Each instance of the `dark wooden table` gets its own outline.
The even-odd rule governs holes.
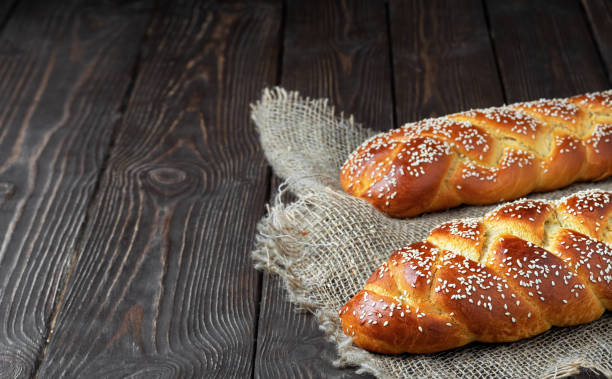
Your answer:
[[[182,1],[4,0],[0,2],[0,377],[54,378],[179,377],[357,377],[353,370],[334,369],[335,348],[325,341],[312,316],[293,312],[278,278],[254,271],[250,257],[256,224],[279,181],[270,172],[249,117],[249,103],[259,98],[262,88],[279,84],[309,96],[330,98],[336,106],[372,128],[384,130],[412,120],[472,108],[539,98],[562,96],[609,88],[612,74],[612,2],[606,0],[520,1],[356,1]]]

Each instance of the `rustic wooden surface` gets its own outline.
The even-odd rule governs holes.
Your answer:
[[[39,372],[39,377],[207,377],[250,376],[253,370],[254,341],[261,276],[254,271],[248,254],[253,242],[255,222],[263,215],[269,175],[247,112],[250,101],[258,96],[261,88],[274,82],[281,6],[275,1],[250,3],[222,1],[203,4],[199,1],[170,2],[155,13],[144,44],[134,87],[122,120],[115,133],[113,144],[71,273],[62,305],[57,315],[53,337],[47,347]]]
[[[560,0],[553,3],[542,0],[517,0],[510,2],[486,1],[490,19],[491,32],[496,50],[500,74],[503,79],[507,102],[511,103],[523,100],[532,100],[544,97],[564,97],[579,93],[610,88],[604,68],[599,59],[597,50],[588,28],[587,20],[582,12],[580,3],[570,0]]]
[[[271,175],[249,118],[249,103],[257,99],[263,87],[279,84],[313,97],[324,97],[371,128],[385,130],[409,121],[470,108],[611,88],[612,71],[612,8],[608,0],[514,1],[287,0],[246,1],[134,0],[129,2],[82,0],[11,0],[0,2],[0,339],[0,378],[231,377],[285,378],[292,377],[361,377],[352,369],[334,368],[335,347],[326,341],[311,314],[294,312],[279,279],[254,271],[250,257],[256,224],[280,181]],[[585,371],[576,377],[596,377],[596,373]]]
[[[504,103],[487,28],[484,10],[480,0],[462,0],[454,2],[436,0],[402,1],[390,0],[390,30],[392,42],[395,84],[396,112],[399,126],[406,122],[428,117],[439,116],[471,108],[486,107]]]
[[[82,0],[54,4],[44,1],[21,1],[2,30],[0,46],[0,237],[0,377],[30,377],[37,371],[50,330],[51,321],[59,306],[74,252],[81,239],[81,231],[111,139],[111,130],[118,116],[124,95],[128,87],[141,38],[148,23],[146,2],[124,4],[120,7],[88,4]]]

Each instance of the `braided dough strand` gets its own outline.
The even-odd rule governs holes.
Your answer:
[[[566,99],[541,100],[494,108],[474,110],[408,124],[398,129],[377,135],[368,140],[352,153],[341,169],[340,180],[343,187],[348,193],[372,203],[376,208],[393,217],[411,217],[426,212],[449,208],[462,204],[488,204],[504,200],[512,200],[534,191],[546,191],[562,187],[574,182],[599,180],[612,174],[612,89],[604,92],[586,94]]]
[[[554,326],[567,326],[590,322],[600,317],[607,310],[612,310],[612,238],[610,218],[612,214],[612,192],[585,191],[556,202],[539,200],[525,200],[503,205],[480,219],[456,220],[443,224],[431,231],[427,239],[399,249],[371,275],[364,288],[340,310],[344,333],[354,338],[354,343],[369,350],[382,353],[430,353],[458,347],[473,341],[492,342],[509,342],[539,334]]]

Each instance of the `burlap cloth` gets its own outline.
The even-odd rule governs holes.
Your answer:
[[[486,344],[474,343],[462,348],[437,354],[392,356],[373,354],[352,345],[350,339],[343,334],[337,312],[342,305],[360,290],[371,273],[399,247],[424,238],[433,227],[449,219],[481,216],[495,206],[467,206],[405,220],[391,219],[378,212],[366,202],[345,194],[338,183],[339,170],[349,153],[375,132],[355,123],[352,118],[337,114],[327,101],[303,98],[297,93],[277,88],[264,91],[262,99],[252,106],[252,118],[256,125],[264,152],[275,173],[285,180],[267,214],[259,223],[253,256],[256,267],[281,276],[285,282],[289,300],[301,308],[314,313],[327,337],[337,345],[339,357],[335,363],[339,366],[359,366],[358,372],[368,372],[382,378],[431,377],[557,377],[575,373],[577,366],[595,367],[608,375],[612,374],[612,315],[609,311],[600,319],[589,324],[566,328],[555,328],[537,337],[508,344]],[[576,184],[555,192],[535,194],[531,198],[556,199],[580,190],[590,188],[612,189],[612,179],[600,182]],[[287,190],[294,194],[296,200],[288,204],[285,200]]]

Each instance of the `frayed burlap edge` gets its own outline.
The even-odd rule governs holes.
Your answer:
[[[335,343],[339,357],[333,362],[336,367],[344,367],[353,366],[360,367],[355,371],[360,374],[369,373],[380,378],[393,378],[371,364],[371,354],[364,350],[356,347],[352,343],[352,339],[341,333],[341,327],[337,312],[323,310],[320,304],[312,301],[308,294],[307,288],[303,285],[299,277],[293,273],[293,264],[302,257],[298,254],[289,255],[281,253],[288,250],[283,247],[283,243],[287,243],[286,239],[296,244],[301,244],[291,236],[297,233],[301,233],[291,216],[291,212],[285,210],[293,205],[283,203],[282,199],[287,187],[287,182],[280,184],[273,207],[267,206],[268,215],[261,220],[257,226],[256,247],[252,254],[256,269],[264,270],[271,274],[279,275],[284,281],[285,288],[288,295],[288,300],[296,306],[296,311],[309,311],[318,319],[319,329],[323,331],[326,338],[329,342]],[[308,195],[304,200],[298,201],[306,204],[309,200]]]
[[[372,131],[361,127],[350,118],[346,119],[341,115],[337,116],[326,100],[301,99],[296,91],[290,93],[277,88],[272,91],[266,89],[262,100],[253,107],[253,119],[256,123],[264,151],[276,174],[289,180],[282,184],[272,206],[268,206],[268,213],[258,224],[255,249],[252,253],[256,268],[281,276],[284,280],[289,300],[299,308],[312,312],[316,317],[328,340],[336,344],[339,357],[335,362],[338,367],[357,366],[359,373],[369,373],[382,378],[400,377],[397,372],[390,372],[377,365],[377,361],[385,358],[356,347],[351,343],[351,339],[343,334],[336,308],[326,307],[323,299],[313,297],[312,290],[299,274],[300,264],[308,253],[320,247],[301,238],[304,228],[302,215],[319,202],[332,202],[338,199],[361,202],[355,199],[348,200],[337,184],[338,167],[342,164],[343,157],[355,148],[355,141],[362,141],[372,135]],[[321,158],[315,154],[306,158],[297,151],[294,158],[292,151],[304,141],[273,141],[277,136],[270,137],[279,129],[271,131],[269,125],[279,124],[282,133],[294,138],[300,132],[298,123],[292,123],[285,119],[273,119],[284,112],[298,113],[297,118],[308,115],[305,119],[314,124],[318,121],[325,125],[340,126],[342,133],[332,136],[331,141],[322,141],[329,138],[328,134],[316,136],[314,144],[319,143],[318,138],[332,150],[344,141],[344,148],[333,157],[323,157],[329,161],[304,166],[302,162]],[[563,377],[577,373],[580,366],[594,368],[612,377],[612,364],[608,362],[591,362],[583,357],[570,355],[544,370],[542,377],[549,378]],[[299,196],[297,201],[287,204],[282,199],[287,190]],[[492,207],[473,207],[479,209],[475,212],[482,214]],[[457,215],[474,213],[464,211],[448,212]],[[276,108],[272,118],[266,107]],[[589,186],[584,184],[576,186],[576,191]],[[299,103],[298,112],[290,106]],[[423,234],[423,229],[419,228],[415,235]],[[361,207],[370,205],[361,204],[352,206]],[[421,221],[429,216],[415,219]],[[315,123],[308,117],[315,117]],[[568,193],[572,190],[565,190],[560,192]],[[559,198],[554,195],[549,198]]]

